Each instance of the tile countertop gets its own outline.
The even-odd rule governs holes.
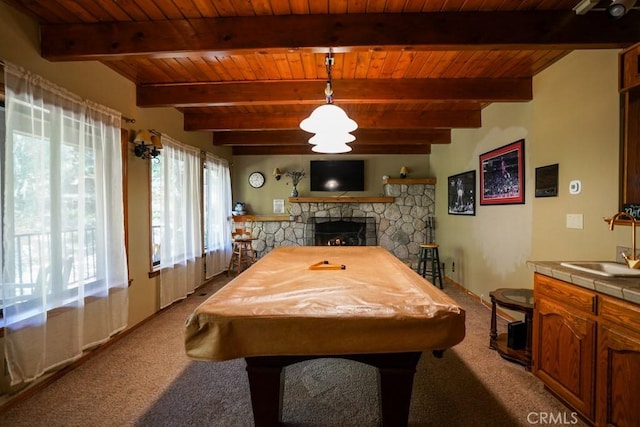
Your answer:
[[[560,261],[526,261],[529,269],[541,274],[551,277],[608,295],[636,304],[640,304],[640,278],[607,277],[577,270],[569,267],[562,266]]]

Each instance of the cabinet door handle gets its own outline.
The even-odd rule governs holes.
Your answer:
[[[593,314],[597,314],[597,302],[598,300],[597,295],[593,295],[592,298],[592,312]]]

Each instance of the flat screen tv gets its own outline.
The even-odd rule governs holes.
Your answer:
[[[310,181],[311,191],[325,191],[334,192],[357,191],[364,191],[365,183],[364,164],[364,160],[310,160]]]

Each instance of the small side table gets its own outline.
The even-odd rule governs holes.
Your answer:
[[[490,337],[490,348],[497,350],[500,355],[507,360],[518,363],[525,366],[527,370],[531,370],[532,331],[533,309],[533,290],[529,289],[521,289],[501,288],[490,292],[492,307]],[[524,349],[514,349],[507,347],[508,340],[507,333],[497,334],[497,306],[524,313],[524,319],[526,326],[526,345]]]

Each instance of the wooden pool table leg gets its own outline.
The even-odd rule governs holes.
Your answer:
[[[411,353],[397,353],[375,354],[307,356],[271,356],[249,357],[245,358],[249,380],[255,425],[258,427],[277,426],[281,423],[284,382],[283,367],[307,360],[328,357],[348,359],[374,366],[378,369],[378,375],[380,402],[380,414],[383,426],[406,426],[408,421],[414,374],[421,355],[420,351]]]
[[[269,364],[261,364],[259,358],[246,358],[252,405],[255,427],[265,427],[278,426],[282,418],[283,395],[284,388],[283,367],[287,365]]]
[[[380,415],[382,422],[382,426],[406,426],[408,421],[414,374],[416,370],[406,369],[389,369],[379,368]]]

